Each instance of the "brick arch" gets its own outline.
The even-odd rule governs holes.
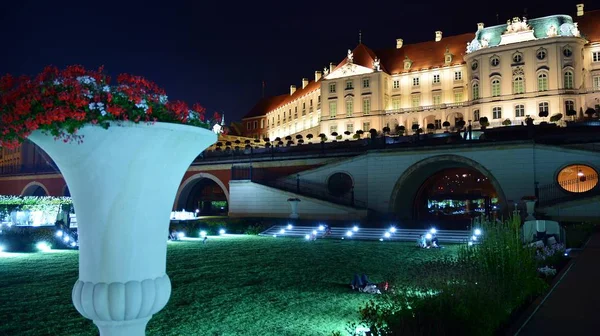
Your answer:
[[[225,185],[219,178],[214,175],[207,173],[198,173],[191,176],[184,181],[180,186],[177,192],[177,195],[174,204],[174,209],[179,210],[181,209],[182,199],[182,194],[186,198],[189,196],[185,194],[189,194],[195,183],[204,178],[209,179],[213,181],[223,189],[227,201],[230,205],[230,199],[229,192]]]
[[[45,196],[49,196],[50,194],[48,190],[45,185],[39,182],[35,181],[28,183],[23,189],[20,194],[22,196],[32,196],[35,191],[37,187],[39,187],[43,189],[45,193]]]
[[[507,209],[506,197],[499,182],[488,169],[478,162],[462,156],[456,155],[439,155],[427,158],[417,162],[404,171],[397,181],[392,192],[389,205],[390,212],[396,214],[402,219],[412,219],[413,210],[415,199],[421,187],[429,177],[445,169],[452,168],[470,168],[478,171],[488,178],[490,182],[498,194],[499,202],[504,207],[503,211]]]

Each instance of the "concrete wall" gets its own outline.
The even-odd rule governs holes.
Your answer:
[[[233,217],[264,217],[285,218],[289,216],[291,212],[291,208],[287,200],[290,198],[298,198],[302,201],[298,204],[298,213],[301,219],[358,219],[366,217],[366,213],[347,207],[303,196],[269,187],[248,181],[230,181],[231,202],[229,206],[229,215]]]

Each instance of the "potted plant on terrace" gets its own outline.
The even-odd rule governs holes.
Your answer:
[[[167,304],[171,291],[171,284],[166,272],[166,249],[170,214],[179,185],[186,170],[197,155],[217,140],[216,134],[210,131],[211,122],[204,117],[205,109],[197,103],[191,109],[182,101],[169,101],[164,91],[155,84],[143,78],[126,74],[119,75],[114,86],[101,67],[98,71],[87,70],[80,66],[70,66],[63,70],[48,66],[35,78],[6,76],[0,77],[0,147],[15,148],[25,139],[29,139],[43,149],[56,163],[68,185],[77,215],[80,247],[79,262],[79,277],[72,291],[72,300],[77,310],[97,325],[101,335],[144,335],[147,321]],[[220,116],[215,112],[214,119],[219,120]]]

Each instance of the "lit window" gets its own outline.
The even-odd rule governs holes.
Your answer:
[[[565,112],[572,111],[576,111],[574,101],[568,100],[566,100],[565,103]]]
[[[474,82],[472,88],[472,100],[479,99],[479,84],[478,82]]]
[[[501,87],[500,80],[498,79],[493,79],[491,83],[492,92],[492,96],[495,97],[500,96],[501,94]]]
[[[365,132],[367,132],[371,129],[370,126],[370,122],[364,122],[363,125],[363,129],[361,129]]]
[[[440,105],[441,103],[441,96],[440,94],[436,94],[434,95],[433,96],[433,105]]]
[[[513,79],[513,93],[516,94],[520,94],[524,93],[524,82],[523,77],[519,76],[518,76]]]
[[[456,91],[458,92],[454,92],[454,102],[457,103],[462,102],[463,100],[463,92],[461,91]]]
[[[370,79],[368,78],[364,78],[363,81],[363,88],[370,88]]]
[[[562,169],[561,169],[557,176],[557,181],[559,185],[563,190],[574,193],[581,193],[589,191],[598,185],[598,174],[594,168],[586,165],[570,165]]]
[[[330,116],[331,118],[335,118],[337,113],[337,102],[335,101],[333,101],[329,103]]]
[[[399,110],[401,105],[401,99],[396,97],[394,98],[392,98],[392,109],[397,110]]]
[[[400,81],[398,80],[394,80],[393,83],[393,89],[399,89],[400,87]]]
[[[442,123],[441,119],[435,119],[434,123],[435,127],[435,129],[441,129],[442,127]]]
[[[435,84],[439,84],[440,82],[440,74],[434,74],[433,77],[433,83]]]
[[[502,117],[502,108],[500,107],[494,107],[492,111],[492,115],[493,119],[501,119]]]
[[[540,73],[538,76],[538,91],[547,91],[548,89],[548,75],[544,72],[545,73]]]
[[[351,117],[353,113],[353,101],[352,99],[348,99],[347,101],[346,99],[346,116]]]
[[[264,128],[264,124],[265,120],[263,119],[261,119],[261,121],[260,125],[261,123],[260,127],[263,128]]]
[[[347,124],[346,127],[346,131],[351,132],[349,133],[354,133],[354,126],[351,122],[350,124]]]
[[[600,51],[595,51],[593,52],[592,53],[592,62],[600,62]]]
[[[567,89],[573,89],[573,72],[571,71],[566,71],[564,74],[564,88]]]
[[[413,78],[413,86],[419,86],[419,79],[420,78],[417,77]]]
[[[477,121],[480,119],[480,111],[478,110],[474,110],[473,113],[473,118],[476,122]]]
[[[353,89],[353,81],[349,80],[351,81],[346,81],[346,89]]]
[[[524,105],[516,105],[515,108],[515,117],[524,117],[525,111]]]
[[[336,93],[336,83],[330,83],[329,86],[329,92],[332,93]]]
[[[363,113],[366,115],[370,113],[371,109],[371,103],[370,98],[363,98]]]
[[[330,134],[337,133],[337,125],[333,125],[331,126],[330,127]]]
[[[593,88],[596,90],[600,90],[600,76],[594,76],[593,79]]]
[[[457,81],[462,80],[462,71],[458,71],[454,72],[454,80]]]
[[[413,95],[412,98],[412,107],[415,108],[420,106],[420,96],[418,95]]]

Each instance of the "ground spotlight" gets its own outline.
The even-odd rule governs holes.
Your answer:
[[[390,238],[391,235],[390,232],[387,232],[383,235],[387,238]]]
[[[77,245],[78,244],[74,241],[73,240],[70,244],[71,247],[76,247]]]
[[[380,238],[379,241],[384,241],[384,239],[382,238]]]
[[[70,241],[70,237],[67,235],[65,235],[63,239],[64,242],[67,243]]]
[[[63,236],[63,232],[62,230],[58,230],[56,233],[56,237],[61,237]]]
[[[324,230],[324,226],[323,225],[319,225],[319,230],[322,231]]]
[[[292,230],[293,226],[290,224],[288,224],[287,227],[288,230]]]
[[[180,233],[177,233],[177,237],[180,239],[184,238],[185,236],[186,235],[182,232],[178,232]]]
[[[475,229],[474,232],[475,235],[478,236],[482,234],[482,231],[479,229]]]
[[[36,245],[36,247],[39,251],[46,252],[51,250],[51,246],[47,243],[45,242],[38,242]]]
[[[284,234],[285,233],[285,229],[281,229],[280,232],[280,234]]]
[[[431,233],[427,233],[425,236],[425,238],[429,240],[430,239],[432,239],[432,234]]]
[[[471,242],[470,240],[468,243],[468,246],[472,246],[473,244],[472,240]]]
[[[306,236],[305,234],[305,239],[309,240],[310,239],[310,235],[308,233]]]
[[[224,235],[226,232],[224,229],[220,229],[219,232],[220,235]]]
[[[353,234],[353,232],[349,230],[348,230],[346,234],[346,236],[351,237]]]
[[[395,227],[391,227],[389,231],[392,233],[395,233],[396,232],[396,228]]]
[[[470,238],[474,241],[477,241],[477,237],[478,236],[474,235]]]
[[[201,230],[200,235],[202,238],[206,237],[207,233],[206,231],[202,231]]]
[[[353,229],[354,232],[357,232],[359,230],[358,226],[354,226]]]
[[[312,233],[315,235],[317,235],[317,230],[313,230]]]
[[[431,234],[436,234],[437,232],[438,231],[434,228],[431,228],[430,231]]]
[[[275,238],[278,236],[275,234],[272,236]]]

